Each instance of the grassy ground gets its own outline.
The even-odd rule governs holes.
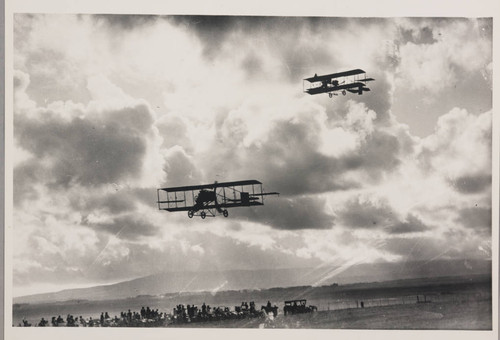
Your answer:
[[[181,325],[175,327],[238,328],[292,328],[315,329],[437,329],[460,330],[490,330],[492,326],[491,312],[492,314],[491,300],[487,301],[453,302],[387,306],[330,311],[320,311],[315,313],[285,316],[280,314],[274,320],[259,318],[244,320],[230,320],[206,323]]]

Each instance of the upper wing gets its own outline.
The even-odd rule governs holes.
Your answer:
[[[187,186],[172,187],[164,188],[159,189],[168,192],[178,192],[195,190],[208,189],[212,189],[221,187],[240,186],[258,184],[263,184],[256,180],[245,180],[241,181],[225,182],[201,185]]]
[[[305,80],[311,82],[315,82],[333,79],[334,78],[349,76],[366,73],[366,72],[360,69],[354,69],[348,71],[318,76],[316,75],[312,77],[304,79]]]
[[[216,187],[222,187],[241,186],[258,184],[263,184],[259,181],[255,180],[244,180],[240,181],[236,181],[228,182],[215,183]]]

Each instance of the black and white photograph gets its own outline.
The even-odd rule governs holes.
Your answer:
[[[272,336],[269,329],[288,332],[325,330],[328,338],[339,330],[386,331],[433,331],[433,335],[467,331],[482,339],[494,339],[497,326],[498,188],[495,151],[494,68],[494,16],[371,16],[302,14],[298,15],[215,13],[187,12],[140,13],[15,11],[11,14],[12,28],[11,65],[6,64],[6,82],[12,85],[12,111],[5,114],[12,130],[6,134],[6,184],[12,176],[6,213],[6,327],[19,336],[28,327],[33,335],[38,327],[68,329],[86,339],[84,328],[112,328],[169,334],[207,329],[259,330],[246,337]]]

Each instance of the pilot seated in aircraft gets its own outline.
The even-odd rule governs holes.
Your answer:
[[[201,190],[198,195],[196,199],[196,205],[199,205],[206,202],[210,202],[215,200],[215,193],[212,191],[205,190]]]

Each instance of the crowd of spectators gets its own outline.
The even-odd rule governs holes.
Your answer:
[[[154,310],[149,307],[142,307],[139,312],[129,310],[120,312],[120,317],[115,315],[112,319],[107,312],[102,312],[99,318],[95,318],[89,317],[85,318],[81,316],[78,317],[68,314],[65,319],[59,315],[57,317],[53,316],[50,321],[46,320],[42,317],[40,321],[34,325],[37,327],[124,327],[131,326],[135,327],[148,326],[160,326],[170,319],[168,313],[160,313],[158,309]],[[30,327],[33,325],[24,318],[18,326],[21,327]]]
[[[171,323],[199,322],[204,321],[262,316],[272,311],[275,317],[277,313],[277,307],[270,308],[272,303],[268,302],[267,306],[262,306],[261,310],[257,310],[253,301],[251,302],[242,302],[240,306],[236,306],[232,309],[226,306],[222,306],[212,307],[204,302],[200,308],[196,305],[187,305],[179,304],[173,310],[171,314],[161,312],[157,309],[152,309],[149,307],[143,307],[138,311],[122,311],[119,316],[110,317],[108,312],[102,312],[98,318],[75,316],[68,314],[65,319],[60,315],[51,317],[50,321],[46,320],[42,317],[40,321],[33,326],[39,327],[157,327],[166,326]],[[33,325],[24,318],[18,327],[30,327]]]

